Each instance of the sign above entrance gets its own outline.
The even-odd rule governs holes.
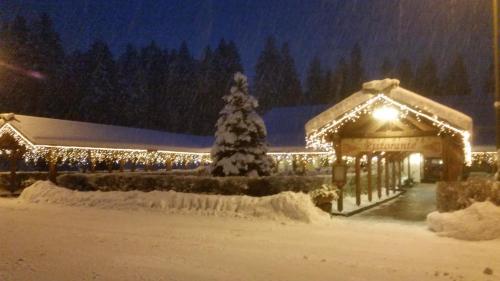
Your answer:
[[[385,151],[394,152],[419,152],[430,157],[439,157],[442,151],[441,138],[434,136],[428,137],[408,137],[386,138],[346,138],[341,140],[341,149],[343,154],[353,156],[360,153],[367,152]]]

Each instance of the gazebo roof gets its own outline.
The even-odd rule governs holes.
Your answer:
[[[461,130],[472,132],[473,121],[470,117],[462,113],[444,105],[405,89],[399,86],[399,81],[395,79],[386,79],[382,80],[375,80],[364,84],[363,89],[355,93],[311,119],[306,123],[305,128],[307,135],[311,134],[327,125],[333,121],[338,119],[355,108],[369,101],[378,95],[383,94],[391,100],[409,107],[426,113]]]

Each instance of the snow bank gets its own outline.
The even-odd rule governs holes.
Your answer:
[[[465,209],[449,213],[442,213],[436,212],[430,213],[427,217],[427,223],[430,229],[442,236],[446,236],[466,240],[488,240],[498,238],[500,238],[500,208],[488,201],[473,204]]]
[[[303,193],[285,192],[276,195],[263,197],[211,195],[183,193],[172,191],[158,191],[146,192],[136,191],[122,192],[118,191],[104,192],[97,191],[87,192],[75,191],[59,187],[48,181],[39,181],[24,190],[20,196],[20,200],[32,203],[45,203],[84,207],[93,207],[106,209],[129,210],[147,209],[160,210],[169,213],[196,213],[202,215],[223,215],[241,217],[256,217],[277,220],[290,220],[311,223],[327,222],[330,216],[313,205],[309,195]]]

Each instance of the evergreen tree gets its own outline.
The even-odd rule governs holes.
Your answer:
[[[120,121],[121,125],[136,126],[143,126],[147,124],[141,124],[139,120],[148,113],[144,110],[147,108],[147,94],[144,88],[145,86],[145,77],[142,71],[139,53],[135,46],[128,44],[123,54],[119,57],[117,62],[118,74],[118,82],[119,88],[122,93],[123,100],[122,117]]]
[[[336,98],[336,94],[335,89],[336,89],[335,82],[335,78],[331,70],[327,69],[324,73],[324,75],[322,79],[321,89],[321,93],[319,99],[317,99],[315,103],[324,104],[332,104],[334,103]]]
[[[153,41],[148,45],[141,49],[139,57],[140,61],[140,67],[137,75],[139,91],[137,94],[141,96],[144,107],[141,111],[143,115],[137,117],[137,126],[153,129],[171,130],[170,123],[170,116],[165,117],[165,113],[169,114],[171,109],[174,105],[169,104],[169,96],[174,93],[174,89],[170,88],[168,75],[170,74],[168,59],[163,50]]]
[[[197,79],[196,64],[187,46],[186,42],[182,42],[178,52],[169,65],[168,82],[168,92],[167,101],[169,108],[168,115],[169,125],[167,129],[170,131],[179,132],[186,132],[190,130],[191,124],[190,125],[191,113],[190,108],[197,89],[196,84]]]
[[[344,58],[340,58],[333,74],[333,83],[332,81],[334,93],[334,97],[332,102],[335,103],[345,98],[351,94],[353,94],[348,92],[347,86],[349,75],[349,67],[347,63]]]
[[[471,88],[469,83],[469,79],[464,60],[463,56],[457,55],[455,59],[451,65],[448,69],[445,77],[443,83],[442,94],[463,96],[471,94]]]
[[[87,53],[87,71],[85,85],[85,95],[81,102],[80,109],[83,115],[83,120],[93,122],[113,124],[117,121],[116,118],[121,114],[121,109],[119,104],[120,100],[117,96],[118,89],[116,67],[113,57],[106,43],[97,39],[92,45],[90,49]]]
[[[281,49],[282,64],[280,70],[280,80],[275,82],[279,82],[280,86],[279,94],[279,98],[276,105],[283,106],[287,106],[298,105],[302,103],[303,99],[302,91],[300,81],[295,67],[295,63],[293,57],[291,56],[289,47],[288,43],[284,43]]]
[[[216,120],[215,113],[222,108],[221,102],[217,101],[216,77],[219,73],[215,72],[214,53],[210,47],[206,45],[199,63],[199,71],[197,85],[196,95],[192,105],[193,113],[190,118],[193,120],[193,131],[198,134],[207,134],[213,133],[212,127]],[[207,125],[208,122],[211,125]]]
[[[65,109],[59,104],[62,102],[60,98],[65,95],[61,92],[63,72],[63,64],[65,55],[63,47],[58,34],[54,29],[51,18],[46,14],[42,14],[38,20],[34,21],[30,34],[30,42],[33,52],[31,55],[31,62],[33,70],[38,71],[41,75],[42,79],[32,79],[34,95],[31,102],[36,104],[30,111],[37,115],[43,115],[61,118],[64,114],[63,112]]]
[[[266,41],[265,46],[259,57],[255,68],[256,72],[254,84],[255,92],[256,97],[259,99],[261,106],[261,111],[264,112],[270,109],[274,106],[278,105],[280,93],[280,87],[281,75],[280,70],[282,63],[282,57],[276,45],[274,37],[268,37]]]
[[[318,57],[314,57],[311,61],[308,68],[306,80],[306,88],[307,98],[309,101],[309,103],[320,103],[322,95],[323,85],[322,87],[323,81],[323,72],[321,67],[321,63]]]
[[[414,75],[410,61],[407,59],[402,59],[399,63],[396,70],[395,77],[396,78],[400,80],[400,84],[405,88],[412,90],[414,86]]]
[[[85,120],[80,106],[85,95],[88,72],[88,57],[84,54],[78,51],[76,51],[66,57],[63,63],[63,75],[59,89],[56,93],[58,98],[53,99],[59,102],[50,104],[47,111],[51,113],[57,111],[51,107],[62,107],[56,110],[61,114],[60,118],[71,120],[78,120],[82,121]]]
[[[31,114],[35,105],[32,101],[37,98],[34,96],[33,85],[34,73],[31,69],[32,65],[31,61],[33,50],[29,40],[30,34],[30,30],[24,17],[20,16],[16,16],[11,22],[4,23],[0,32],[1,39],[0,50],[0,54],[3,65],[0,80],[0,87],[2,99],[2,110],[25,114]]]
[[[362,51],[360,46],[357,42],[353,47],[351,51],[349,70],[349,76],[348,76],[346,88],[348,95],[352,94],[360,90],[365,79],[364,75],[364,71],[362,63]]]
[[[233,79],[234,73],[243,71],[241,60],[236,44],[232,41],[228,43],[222,38],[213,54],[213,57],[211,61],[210,73],[212,88],[209,89],[209,104],[203,112],[205,112],[202,122],[204,127],[202,131],[203,134],[214,134],[214,128],[213,124],[217,121],[220,110],[223,108],[224,104],[222,97],[224,93],[228,92],[231,86],[231,82]]]
[[[380,67],[380,75],[382,79],[385,78],[392,78],[392,77],[394,74],[394,67],[391,60],[390,59],[386,57],[383,61]]]
[[[246,77],[240,73],[236,73],[234,77],[235,84],[231,89],[229,94],[224,96],[225,106],[221,111],[216,126],[215,141],[211,153],[213,164],[212,174],[216,176],[260,176],[269,175],[270,171],[270,164],[267,156],[266,133],[265,125],[262,119],[255,111],[258,105],[257,100],[248,94],[248,86]]]
[[[494,71],[494,65],[492,64],[490,64],[488,68],[488,70],[483,82],[482,88],[483,92],[487,95],[484,96],[494,96],[495,92],[495,88]]]
[[[415,78],[415,83],[414,87],[418,94],[430,97],[439,95],[440,84],[440,80],[438,76],[438,70],[435,62],[432,56],[427,56],[424,60],[419,66],[416,71]]]

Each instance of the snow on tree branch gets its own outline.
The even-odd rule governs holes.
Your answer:
[[[258,176],[269,175],[270,171],[270,162],[267,154],[267,148],[266,139],[267,133],[263,119],[257,114],[255,110],[258,106],[257,100],[248,93],[248,84],[246,76],[239,72],[234,75],[234,84],[231,88],[229,94],[223,97],[226,104],[220,112],[220,116],[216,124],[215,142],[212,148],[211,154],[213,162],[212,174],[216,176]]]

